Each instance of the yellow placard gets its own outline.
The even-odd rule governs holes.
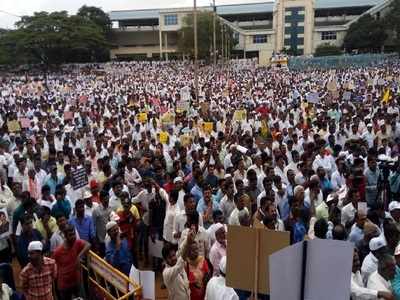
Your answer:
[[[191,137],[189,135],[185,134],[183,135],[181,135],[180,138],[180,144],[185,147],[189,146],[191,143]]]
[[[160,132],[159,137],[160,143],[165,144],[167,144],[169,136],[169,134],[167,132],[163,131],[164,132]]]
[[[168,112],[164,114],[161,117],[161,123],[164,125],[169,125],[174,124],[174,115],[172,113]]]
[[[237,121],[242,121],[246,120],[247,113],[246,110],[236,110],[234,113],[234,120]]]
[[[13,121],[8,121],[7,123],[8,131],[11,133],[20,132],[21,130],[20,123],[16,120],[11,120]]]
[[[208,133],[211,133],[213,130],[213,122],[204,122],[203,125],[204,131]]]
[[[143,112],[141,113],[139,113],[138,118],[139,122],[144,123],[148,122],[147,121],[147,113]]]

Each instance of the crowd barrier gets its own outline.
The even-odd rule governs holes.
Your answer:
[[[390,60],[397,59],[399,55],[392,53],[390,54],[369,54],[347,55],[332,56],[318,57],[293,57],[289,58],[288,66],[290,70],[301,71],[309,69],[340,69],[353,67],[376,66],[382,65],[385,61]]]
[[[114,268],[103,259],[93,252],[91,250],[87,256],[87,261],[82,266],[83,279],[82,284],[88,287],[85,291],[86,296],[85,299],[102,300],[137,300],[142,299],[142,287],[133,281],[127,276],[118,270]]]

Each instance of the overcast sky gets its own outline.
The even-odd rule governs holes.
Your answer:
[[[22,15],[30,15],[37,11],[49,11],[66,10],[73,14],[82,6],[84,5],[101,7],[106,12],[113,10],[143,9],[148,8],[161,8],[182,7],[194,5],[192,0],[148,0],[144,1],[134,0],[13,0],[9,1],[5,0],[0,0],[0,28],[12,28],[14,24],[19,18],[11,15],[21,16]],[[262,2],[262,0],[216,0],[216,5],[228,4],[247,3]],[[205,5],[209,5],[212,0],[197,0],[199,6]]]

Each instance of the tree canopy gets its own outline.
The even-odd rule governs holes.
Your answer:
[[[198,57],[207,59],[212,56],[213,44],[213,12],[197,12],[198,48]],[[178,50],[180,52],[193,57],[194,55],[194,43],[193,14],[189,14],[184,19],[184,24],[179,32]],[[221,33],[222,25],[218,18],[216,21],[216,47],[220,56],[222,52],[222,31]],[[227,37],[229,41],[228,48],[228,52],[232,49],[237,42],[234,39],[232,30],[226,26],[224,26],[224,30],[225,34],[224,39],[225,42]]]
[[[88,15],[82,16],[80,14],[71,16],[65,11],[51,13],[45,12],[38,12],[31,16],[24,16],[16,24],[17,29],[6,32],[0,35],[0,63],[20,64],[27,63],[58,64],[68,62],[77,62],[98,61],[101,54],[99,50],[107,49],[108,44],[106,38],[106,33],[102,27],[93,21]],[[12,53],[11,61],[9,55],[2,55],[2,53]]]
[[[358,50],[361,52],[373,52],[380,51],[387,37],[383,23],[379,20],[377,20],[368,14],[363,16],[356,22],[350,25],[349,29],[344,40],[344,47],[347,51]]]

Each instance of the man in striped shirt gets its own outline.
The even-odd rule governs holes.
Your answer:
[[[57,276],[57,269],[55,261],[50,258],[44,257],[42,253],[43,249],[43,244],[39,241],[32,241],[28,247],[29,259],[30,261],[26,267],[20,272],[20,280],[22,285],[22,289],[26,300],[53,300],[52,284]]]

